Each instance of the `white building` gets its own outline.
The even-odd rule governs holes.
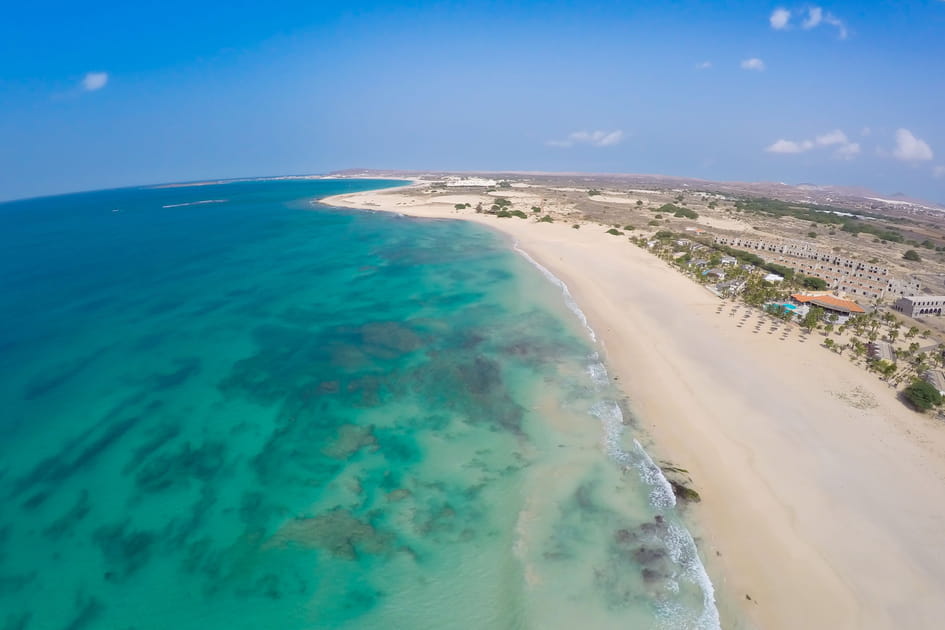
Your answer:
[[[915,317],[925,315],[942,315],[945,310],[945,296],[936,296],[914,295],[900,298],[893,304],[893,309],[898,311],[910,317]]]
[[[445,183],[447,187],[493,187],[497,185],[497,181],[495,180],[476,177],[464,177],[448,176]]]

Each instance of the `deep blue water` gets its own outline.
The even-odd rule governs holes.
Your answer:
[[[392,185],[383,181],[293,180],[104,191],[0,204],[0,497],[0,629],[191,628],[397,628],[711,627],[714,617],[691,542],[645,456],[622,431],[620,411],[589,338],[566,309],[560,292],[494,232],[460,222],[415,220],[388,214],[334,210],[312,203],[322,196]]]

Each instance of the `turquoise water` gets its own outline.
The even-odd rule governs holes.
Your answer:
[[[0,629],[471,628],[710,628],[718,625],[710,587],[662,477],[636,443],[590,338],[559,288],[497,234],[459,222],[420,221],[381,213],[332,210],[312,203],[316,197],[392,184],[331,180],[242,182],[207,186],[106,191],[0,204],[0,496]]]

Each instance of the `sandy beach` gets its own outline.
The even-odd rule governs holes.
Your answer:
[[[435,198],[416,188],[351,194],[322,200],[327,205],[399,212],[409,216],[471,220],[509,234],[527,253],[565,281],[600,338],[609,365],[629,399],[632,410],[650,438],[647,448],[654,456],[688,470],[703,500],[689,509],[706,567],[715,585],[725,627],[761,629],[939,628],[945,613],[945,424],[906,409],[885,383],[821,347],[821,335],[804,336],[798,327],[778,324],[738,303],[721,300],[623,237],[608,235],[607,226],[585,223],[573,230],[571,220],[549,223],[479,214],[453,205],[488,199],[487,195],[459,194]]]

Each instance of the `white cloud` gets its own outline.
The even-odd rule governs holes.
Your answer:
[[[924,141],[916,137],[907,129],[901,128],[896,131],[896,146],[893,151],[893,155],[896,159],[907,162],[930,161],[934,156],[933,152],[929,145]]]
[[[811,29],[817,27],[823,20],[823,9],[819,7],[808,7],[808,16],[802,24],[802,28],[807,29]]]
[[[837,28],[840,39],[846,39],[848,35],[848,31],[844,22],[832,14],[824,11],[821,7],[815,6],[811,6],[807,8],[807,16],[804,20],[801,25],[803,29],[808,30],[816,28],[822,24],[827,24]]]
[[[781,154],[794,154],[803,153],[816,148],[835,147],[834,156],[843,159],[851,159],[860,153],[861,149],[860,144],[851,142],[842,130],[837,129],[817,136],[813,140],[807,139],[799,141],[780,139],[765,148],[766,152]]]
[[[872,132],[871,128],[867,126],[868,127],[863,127],[860,133],[860,135],[865,137],[870,136]]]
[[[816,143],[821,146],[829,146],[837,144],[841,144],[844,145],[849,144],[846,134],[840,130],[835,130],[816,137]]]
[[[708,69],[712,67],[712,62],[710,61],[704,61],[702,62],[697,64],[696,67],[698,69]]]
[[[847,29],[845,25],[842,21],[831,14],[827,13],[824,18],[824,22],[837,28],[838,30],[838,34],[840,39],[846,39],[848,35]]]
[[[933,168],[933,175],[936,179],[945,178],[945,165],[939,165]]]
[[[571,132],[565,140],[552,140],[547,142],[547,145],[561,147],[570,147],[576,144],[584,144],[599,147],[613,146],[621,142],[624,134],[622,130],[607,131],[597,130],[592,132],[584,131]]]
[[[794,154],[804,152],[814,147],[814,142],[807,140],[798,142],[782,139],[780,139],[765,149],[768,152],[784,154]]]
[[[761,59],[757,58],[750,58],[742,61],[740,65],[742,69],[748,70],[763,71],[765,68],[765,64]]]
[[[108,73],[104,72],[89,72],[83,77],[81,84],[84,91],[95,91],[101,89],[107,84],[109,77]]]
[[[776,30],[783,30],[788,28],[790,20],[791,14],[789,10],[780,7],[775,9],[769,17],[769,21],[772,28]]]
[[[860,153],[861,149],[860,145],[857,143],[846,143],[836,150],[834,155],[839,158],[848,160],[853,158]]]

